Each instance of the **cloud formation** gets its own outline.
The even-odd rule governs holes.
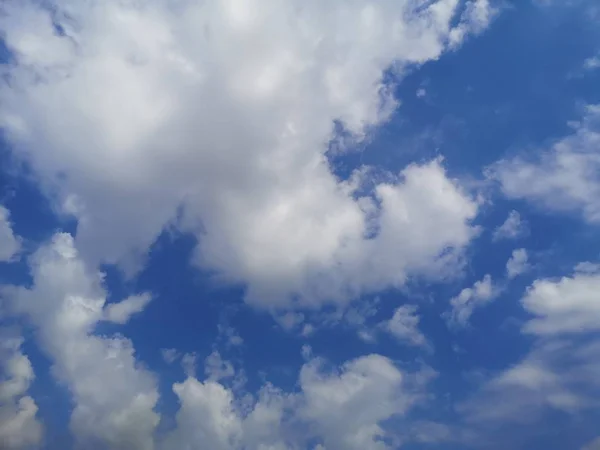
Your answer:
[[[454,297],[450,300],[451,310],[445,316],[449,326],[457,328],[463,328],[469,325],[469,320],[475,309],[480,307],[493,300],[498,293],[498,289],[493,285],[491,276],[488,273],[482,280],[475,282],[473,286],[463,289],[458,296]]]
[[[600,223],[600,156],[597,151],[600,144],[600,105],[588,105],[580,123],[576,124],[572,135],[562,138],[549,149],[540,152],[538,156],[533,158],[517,157],[513,159],[503,160],[494,165],[490,171],[490,176],[500,182],[503,193],[508,197],[529,200],[543,209],[558,212],[579,212],[587,222],[595,224]]]
[[[77,246],[87,263],[118,263],[132,273],[140,264],[147,249],[182,207],[184,213],[179,225],[199,237],[197,264],[218,272],[225,280],[246,285],[249,302],[270,308],[288,307],[293,296],[300,305],[317,305],[324,301],[343,302],[361,293],[403,284],[409,275],[448,274],[475,231],[470,222],[477,214],[477,204],[455,181],[448,178],[439,160],[409,167],[382,184],[360,178],[359,172],[350,180],[337,179],[326,157],[337,121],[356,143],[389,118],[397,104],[382,74],[390,68],[398,80],[409,67],[435,59],[486,27],[494,13],[487,0],[439,0],[425,4],[409,1],[269,2],[260,6],[235,0],[211,2],[153,0],[144,4],[114,0],[101,3],[65,0],[44,6],[35,1],[4,1],[0,26],[15,62],[3,68],[5,82],[0,87],[0,121],[17,155],[29,162],[61,210],[78,218]]]
[[[15,336],[10,330],[2,329],[0,334],[0,445],[2,449],[12,450],[34,448],[41,444],[43,428],[36,416],[38,408],[32,397],[26,394],[35,377],[32,366],[28,357],[22,353],[21,348],[24,339]]]
[[[68,234],[56,234],[50,243],[40,248],[29,260],[34,284],[29,288],[12,286],[4,287],[3,294],[16,314],[25,315],[37,330],[37,343],[53,362],[53,375],[68,387],[74,403],[70,426],[76,441],[82,446],[106,445],[112,450],[131,449],[148,450],[153,448],[154,430],[160,418],[154,411],[158,396],[155,380],[151,374],[137,365],[131,341],[119,336],[103,337],[93,334],[94,326],[104,319],[106,298],[101,273],[88,270],[78,254],[72,237]]]
[[[509,215],[503,224],[494,230],[493,235],[493,240],[497,241],[505,239],[516,239],[525,235],[528,231],[527,224],[522,220],[520,214],[514,210],[509,213]]]
[[[419,329],[420,316],[417,314],[418,308],[414,305],[403,305],[396,309],[391,319],[382,323],[381,326],[388,332],[400,341],[418,347],[425,347],[428,345],[427,340],[423,334]]]
[[[526,249],[521,248],[513,251],[511,256],[506,265],[506,271],[508,279],[512,279],[526,272],[531,267],[528,261],[528,254]]]

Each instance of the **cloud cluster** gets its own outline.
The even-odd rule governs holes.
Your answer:
[[[113,449],[132,449],[147,450],[153,448],[153,432],[160,418],[153,410],[159,397],[154,377],[143,368],[137,366],[131,341],[119,336],[103,337],[94,334],[95,326],[106,317],[106,293],[102,285],[102,275],[98,272],[88,270],[75,249],[73,238],[67,234],[56,234],[50,243],[42,247],[31,257],[30,264],[33,280],[32,288],[9,286],[3,287],[3,294],[15,313],[25,315],[37,330],[37,343],[53,362],[52,374],[69,388],[74,404],[71,420],[71,429],[76,440],[82,445],[90,447],[101,444]]]
[[[390,443],[400,439],[386,423],[390,419],[403,416],[409,408],[423,400],[426,386],[432,375],[431,371],[403,372],[387,357],[371,354],[346,362],[336,371],[325,370],[325,361],[310,357],[299,372],[299,391],[286,393],[266,383],[255,400],[234,387],[228,388],[221,380],[236,379],[236,370],[215,351],[205,361],[205,381],[196,379],[193,368],[188,368],[186,381],[172,385],[180,403],[174,426],[165,436],[156,432],[161,416],[155,411],[159,396],[155,376],[137,363],[132,342],[120,336],[100,336],[94,333],[97,323],[115,318],[102,285],[102,274],[88,269],[76,250],[73,238],[67,234],[58,234],[31,256],[32,287],[5,286],[2,292],[13,312],[27,316],[36,329],[38,345],[53,361],[52,374],[70,390],[74,405],[70,427],[76,442],[83,447],[122,450],[180,449],[197,446],[226,450],[303,449],[311,439],[321,441],[327,449],[363,449],[382,450],[394,447]],[[1,436],[10,436],[17,449],[41,440],[41,428],[34,418],[37,409],[32,399],[23,395],[34,375],[27,358],[18,352],[20,341],[6,340],[2,344],[11,354],[0,359],[8,366],[9,379],[0,383],[0,397],[12,403],[0,409],[9,419],[3,416],[0,428]],[[168,353],[168,361],[177,357]]]
[[[471,423],[492,425],[499,427],[514,422],[528,423],[539,419],[550,411],[559,411],[572,414],[587,410],[600,408],[600,384],[598,375],[600,371],[600,341],[595,333],[600,327],[598,308],[598,294],[600,287],[600,272],[597,266],[589,263],[578,265],[572,276],[555,279],[540,279],[533,282],[521,300],[524,309],[533,316],[524,324],[522,332],[536,337],[532,349],[518,362],[511,367],[498,373],[484,384],[481,391],[459,408]]]
[[[500,182],[503,193],[510,198],[525,199],[551,211],[568,212],[580,212],[588,223],[596,224],[600,222],[600,156],[597,150],[600,145],[600,105],[589,105],[581,122],[577,124],[573,134],[559,140],[549,150],[542,152],[538,158],[529,158],[519,157],[498,162],[490,171],[490,176]]]
[[[534,316],[525,326],[525,331],[538,335],[550,335],[562,333],[577,333],[600,330],[600,302],[597,296],[600,291],[600,268],[588,264],[578,265],[573,276],[563,277],[559,280],[545,279],[536,280],[528,290],[522,300],[524,308]]]
[[[401,285],[410,274],[447,274],[474,233],[470,221],[477,214],[477,204],[445,172],[439,161],[411,166],[384,183],[361,179],[360,172],[350,180],[338,180],[326,156],[338,123],[356,143],[389,118],[396,106],[392,86],[383,77],[389,68],[398,80],[409,67],[439,58],[446,49],[455,49],[465,38],[484,29],[495,13],[487,0],[387,1],[279,2],[260,3],[234,0],[212,2],[155,0],[143,3],[120,0],[89,2],[66,0],[45,3],[11,0],[1,4],[0,27],[14,62],[2,68],[4,80],[0,86],[0,122],[17,156],[28,161],[61,211],[78,217],[77,245],[86,261],[116,263],[133,273],[139,266],[146,251],[167,223],[179,216],[181,227],[199,237],[197,263],[230,281],[246,285],[248,301],[271,308],[288,306],[292,298],[301,306],[344,301],[363,292]]]
[[[15,336],[8,330],[0,330],[0,448],[8,450],[33,448],[39,446],[42,441],[42,426],[36,418],[38,408],[32,397],[26,394],[35,376],[29,358],[23,354],[21,350],[23,339]]]
[[[320,443],[314,448],[348,450],[383,450],[395,447],[389,443],[398,442],[400,438],[384,422],[402,415],[421,398],[423,386],[415,382],[413,375],[401,372],[389,359],[374,353],[345,363],[338,371],[326,372],[320,359],[312,359],[301,368],[299,379],[300,392],[286,393],[268,384],[263,387],[255,399],[241,399],[231,390],[214,380],[209,379],[203,382],[191,377],[173,387],[181,406],[176,418],[176,428],[167,436],[162,445],[166,449],[174,448],[203,447],[219,450],[245,449],[250,450],[286,450],[307,448],[309,441]]]

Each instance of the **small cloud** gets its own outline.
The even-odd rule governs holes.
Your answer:
[[[118,303],[109,304],[104,310],[105,320],[119,324],[124,324],[128,322],[132,315],[142,312],[152,298],[149,293],[145,293],[131,296],[124,300]]]
[[[583,68],[587,71],[591,71],[600,68],[600,55],[596,55],[596,56],[588,58],[584,61]]]
[[[512,279],[521,274],[532,268],[528,262],[528,255],[526,249],[522,248],[513,251],[511,257],[508,261],[506,265],[506,270],[508,278]]]
[[[422,98],[426,96],[427,94],[427,92],[425,88],[419,88],[416,93],[416,95],[418,98]]]
[[[305,324],[302,330],[301,334],[303,337],[307,337],[313,334],[315,330],[315,327],[311,324]]]
[[[277,321],[284,330],[289,331],[293,329],[302,324],[305,318],[304,314],[300,313],[290,312],[283,315],[276,317]]]
[[[458,296],[451,299],[450,303],[452,307],[451,311],[445,314],[448,325],[453,328],[465,328],[468,324],[469,320],[475,309],[480,307],[493,300],[499,294],[499,289],[493,285],[491,276],[488,273],[483,279],[474,283],[473,287],[463,289]]]
[[[516,239],[525,236],[528,232],[527,223],[521,219],[520,214],[514,210],[510,212],[508,217],[503,224],[494,230],[493,237],[493,241],[496,241],[508,239]]]
[[[168,348],[170,349],[162,349],[160,350],[162,358],[167,364],[171,364],[177,360],[181,355],[180,354],[177,350],[173,348]]]
[[[209,380],[218,381],[222,379],[230,378],[235,375],[235,371],[231,362],[223,360],[219,352],[215,350],[206,358],[205,363],[205,373]]]
[[[369,343],[373,343],[377,340],[376,339],[373,333],[365,329],[362,329],[357,332],[357,336],[364,342]]]
[[[412,346],[421,347],[429,346],[427,340],[419,329],[420,316],[417,313],[418,308],[414,305],[403,305],[396,309],[391,319],[380,324],[381,327],[400,341]]]
[[[197,354],[194,352],[190,353],[185,353],[181,359],[181,363],[185,373],[189,377],[195,377],[197,361]]]
[[[218,327],[218,331],[221,338],[224,339],[226,345],[236,347],[242,345],[244,341],[242,337],[241,337],[233,327],[224,325],[219,323]]]

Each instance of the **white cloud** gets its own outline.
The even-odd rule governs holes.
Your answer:
[[[53,361],[53,374],[69,388],[74,404],[70,426],[77,441],[82,445],[92,446],[99,445],[106,446],[112,450],[130,448],[153,449],[153,433],[160,417],[153,411],[158,398],[155,380],[147,371],[137,366],[131,341],[121,337],[100,337],[92,334],[94,326],[105,317],[106,294],[101,286],[102,274],[88,271],[79,257],[72,238],[67,234],[57,234],[48,245],[43,246],[32,256],[30,263],[33,279],[32,288],[6,287],[4,293],[16,312],[26,315],[37,330],[38,343],[41,348]]]
[[[300,383],[305,399],[305,403],[302,409],[302,415],[312,423],[322,437],[325,448],[352,450],[381,450],[389,448],[381,439],[388,435],[381,425],[381,422],[395,415],[402,414],[411,404],[413,399],[403,391],[403,375],[388,359],[378,355],[368,355],[345,364],[340,373],[328,374],[321,373],[318,359],[304,366],[300,375]]]
[[[202,382],[192,377],[174,385],[174,391],[179,399],[181,406],[176,418],[176,428],[163,440],[161,449],[183,448],[200,446],[217,450],[300,450],[308,447],[310,441],[321,441],[328,450],[386,450],[394,447],[385,442],[396,441],[392,427],[386,426],[385,421],[402,415],[422,398],[422,391],[428,380],[420,374],[402,373],[388,358],[373,354],[346,362],[336,371],[326,372],[321,359],[309,359],[301,369],[299,382],[300,391],[293,394],[286,393],[267,384],[261,388],[257,398],[236,396],[234,391],[211,379]]]
[[[510,280],[526,272],[531,267],[528,261],[528,255],[526,249],[521,248],[513,251],[511,257],[507,262],[506,267],[507,276]]]
[[[498,295],[498,289],[493,285],[491,276],[488,274],[481,280],[474,283],[473,287],[463,289],[458,295],[450,300],[451,311],[445,315],[450,327],[466,327],[474,310],[492,301]]]
[[[524,236],[528,231],[526,222],[522,221],[520,214],[516,211],[512,210],[507,218],[504,223],[494,230],[493,236],[493,240],[496,241],[504,239],[515,239]]]
[[[226,345],[231,346],[239,346],[245,343],[243,339],[233,327],[224,325],[219,323],[218,328],[219,336],[224,339]]]
[[[499,426],[512,422],[530,423],[540,419],[541,415],[550,410],[573,414],[591,408],[598,408],[600,404],[600,385],[597,375],[600,368],[598,361],[600,354],[600,343],[597,339],[586,343],[573,342],[555,339],[548,339],[537,342],[529,353],[518,363],[500,373],[484,384],[481,390],[471,399],[460,406],[459,410],[473,423],[491,422]]]
[[[588,58],[584,61],[584,66],[583,64],[584,69],[589,71],[594,70],[600,68],[600,55],[596,56],[595,56]]]
[[[0,261],[9,261],[17,254],[20,249],[20,240],[14,235],[11,224],[9,211],[4,206],[0,205]]]
[[[525,310],[535,316],[523,325],[522,332],[536,337],[531,350],[517,363],[499,373],[484,383],[482,387],[471,399],[460,405],[459,409],[470,422],[494,424],[499,427],[512,422],[529,423],[540,419],[542,415],[552,410],[570,414],[576,414],[589,409],[598,409],[600,405],[600,382],[598,376],[600,372],[600,341],[597,335],[588,333],[600,329],[598,294],[600,290],[600,273],[594,264],[578,264],[578,270],[571,276],[556,280],[548,279],[536,280],[526,292],[521,301]]]
[[[152,298],[149,293],[142,293],[144,294],[134,295],[129,297],[121,302],[108,304],[105,308],[105,317],[108,321],[120,324],[124,324],[128,322],[132,315],[137,314],[143,311]]]
[[[43,430],[41,423],[36,418],[38,407],[32,398],[26,394],[32,381],[35,377],[32,366],[28,358],[21,351],[22,339],[9,335],[5,329],[0,337],[0,386],[0,448],[8,450],[28,449],[39,446],[42,440]]]
[[[167,364],[171,364],[177,360],[181,355],[177,350],[173,348],[168,348],[170,349],[161,349],[161,355],[163,359]]]
[[[465,11],[461,17],[460,24],[451,31],[449,37],[452,46],[460,45],[463,41],[466,35],[479,33],[486,29],[493,18],[499,11],[495,8],[491,7],[489,0],[476,0],[467,4]]]
[[[560,333],[576,333],[600,330],[600,303],[597,296],[600,291],[600,272],[591,265],[578,266],[579,270],[583,267],[584,271],[576,271],[571,277],[563,277],[557,280],[549,279],[536,280],[528,290],[522,300],[523,307],[534,316],[524,327],[525,332],[541,335],[546,335]]]
[[[288,306],[291,295],[304,305],[318,305],[325,298],[341,302],[360,293],[403,284],[409,275],[445,276],[456,267],[461,251],[476,231],[470,224],[477,212],[477,204],[446,175],[439,161],[406,168],[394,183],[376,185],[373,193],[364,197],[334,176],[325,156],[336,119],[358,140],[387,120],[396,105],[391,88],[382,84],[383,71],[391,66],[400,78],[406,66],[439,58],[451,43],[453,49],[468,35],[485,29],[492,14],[488,1],[470,1],[456,28],[452,28],[462,1],[440,0],[423,5],[413,1],[297,2],[268,1],[259,8],[252,3],[229,0],[210,2],[152,0],[143,4],[110,0],[101,4],[69,0],[53,3],[46,11],[36,1],[4,1],[0,29],[17,62],[4,68],[7,81],[0,86],[0,121],[17,155],[27,158],[45,186],[58,193],[59,203],[79,218],[77,244],[86,262],[117,262],[134,271],[145,251],[182,205],[185,212],[181,225],[200,237],[197,263],[220,272],[225,279],[248,285],[248,301],[270,307]],[[64,36],[56,33],[52,19],[64,29]]]
[[[205,363],[205,373],[210,381],[218,381],[222,379],[233,377],[235,375],[235,371],[231,362],[223,360],[219,352],[215,350],[206,358]]]
[[[403,305],[396,309],[391,319],[382,323],[383,328],[399,340],[411,345],[419,347],[427,346],[428,344],[427,340],[419,329],[420,316],[417,313],[418,308],[414,305]]]
[[[580,211],[589,223],[600,223],[600,156],[597,151],[600,144],[600,133],[598,128],[600,121],[600,106],[588,106],[582,122],[578,124],[573,134],[562,139],[555,143],[550,150],[543,151],[537,159],[527,159],[523,157],[500,161],[490,169],[490,176],[498,180],[505,195],[511,198],[527,199],[550,211]]]

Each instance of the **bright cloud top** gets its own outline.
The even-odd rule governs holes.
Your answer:
[[[495,12],[486,0],[465,3],[455,0],[366,2],[270,2],[259,5],[231,0],[210,3],[154,1],[141,4],[114,0],[100,3],[63,0],[46,9],[34,2],[4,2],[0,25],[15,61],[2,69],[9,82],[0,87],[0,121],[18,154],[30,163],[62,210],[78,217],[77,245],[86,261],[118,263],[131,272],[138,268],[148,247],[183,206],[182,227],[199,236],[198,264],[218,271],[226,279],[248,285],[248,300],[270,307],[285,306],[293,295],[302,304],[318,304],[324,300],[341,302],[365,292],[401,285],[409,274],[442,273],[452,265],[475,232],[468,222],[477,214],[477,205],[444,171],[439,161],[410,167],[389,182],[374,185],[357,174],[349,181],[339,181],[325,158],[336,120],[359,142],[372,128],[385,122],[397,104],[383,75],[387,68],[400,78],[407,67],[439,58],[447,48],[456,48],[467,36],[484,29]]]

